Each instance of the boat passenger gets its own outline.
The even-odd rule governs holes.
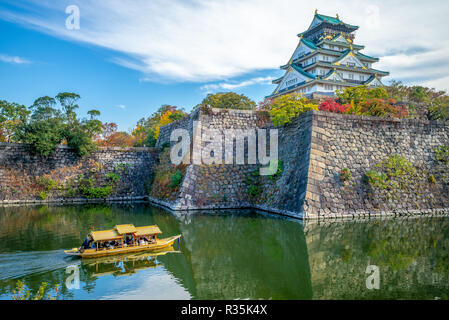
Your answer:
[[[83,245],[82,243],[82,247],[83,249],[87,249],[89,248],[89,244],[90,242],[88,237],[87,236],[84,240]]]

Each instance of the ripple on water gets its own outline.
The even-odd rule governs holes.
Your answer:
[[[51,271],[67,267],[67,266],[80,264],[80,260],[74,259],[71,257],[66,257],[63,250],[54,250],[50,251],[21,252],[0,254],[0,280],[14,279],[39,273]]]

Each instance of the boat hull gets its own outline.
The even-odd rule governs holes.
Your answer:
[[[162,239],[158,239],[156,243],[154,244],[132,246],[120,248],[99,250],[93,249],[87,249],[80,253],[77,248],[70,250],[64,250],[65,254],[71,256],[75,256],[83,258],[94,258],[108,256],[116,255],[135,252],[149,251],[162,249],[171,246],[175,241],[181,237],[181,235],[177,235],[169,238]]]

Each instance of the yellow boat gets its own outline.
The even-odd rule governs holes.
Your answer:
[[[148,251],[157,251],[171,246],[182,235],[173,236],[168,238],[158,239],[158,234],[163,234],[157,225],[150,226],[136,227],[130,223],[125,225],[117,225],[114,229],[101,231],[92,231],[85,240],[83,244],[80,248],[74,248],[70,250],[64,250],[65,254],[72,256],[77,256],[83,258],[94,258],[135,252]]]

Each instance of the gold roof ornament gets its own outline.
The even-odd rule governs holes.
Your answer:
[[[338,12],[336,15],[337,20],[338,19],[340,19],[339,16]]]
[[[319,14],[318,13],[318,9],[315,10],[315,15]]]

